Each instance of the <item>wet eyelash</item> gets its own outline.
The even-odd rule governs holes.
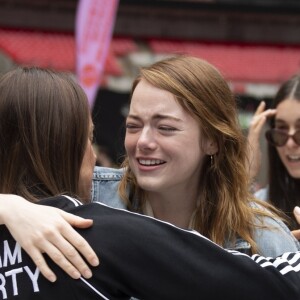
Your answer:
[[[171,131],[169,132],[173,131],[176,131],[177,129],[170,127],[161,127],[158,129],[166,131]]]
[[[132,124],[126,124],[126,126],[125,127],[129,129],[134,128],[140,127],[138,125]]]

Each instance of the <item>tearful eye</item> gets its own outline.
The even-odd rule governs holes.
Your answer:
[[[176,129],[172,127],[168,127],[164,126],[163,127],[159,127],[159,129],[164,131],[169,132],[176,131]]]
[[[126,130],[127,132],[131,132],[133,133],[137,131],[141,128],[141,126],[134,124],[126,124]]]
[[[128,129],[132,128],[136,128],[141,127],[139,125],[130,123],[127,123],[126,126],[126,128],[130,128]]]

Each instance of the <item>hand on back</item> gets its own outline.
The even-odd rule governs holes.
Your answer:
[[[72,227],[85,228],[91,227],[94,221],[82,218],[65,212],[57,208],[38,205],[31,203],[20,197],[13,195],[4,195],[2,194],[0,198],[0,220],[1,224],[5,224],[13,236],[33,260],[44,276],[51,281],[55,281],[56,277],[45,261],[43,253],[45,253],[68,274],[73,278],[79,278],[81,275],[87,278],[92,276],[91,271],[83,257],[92,265],[95,266],[99,264],[98,258],[93,250],[90,246]]]

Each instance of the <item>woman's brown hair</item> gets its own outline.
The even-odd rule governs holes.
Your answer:
[[[19,195],[35,203],[39,199],[66,193],[78,196],[78,186],[80,170],[88,138],[89,122],[89,109],[85,93],[77,83],[72,79],[71,75],[33,67],[20,67],[3,75],[0,79],[0,193],[10,193]]]

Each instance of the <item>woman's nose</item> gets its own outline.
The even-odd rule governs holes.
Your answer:
[[[156,143],[155,136],[152,130],[148,128],[144,128],[141,133],[138,140],[137,144],[137,148],[141,150],[152,149],[153,149],[156,147]]]
[[[295,134],[295,131],[296,130],[292,129],[288,131],[289,136],[287,142],[286,141],[286,146],[291,148],[296,147],[300,147],[297,144],[294,140],[292,136]]]

